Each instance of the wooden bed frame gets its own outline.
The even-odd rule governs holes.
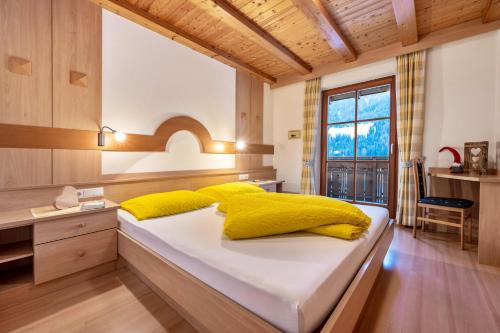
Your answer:
[[[167,260],[121,231],[118,231],[118,253],[124,260],[124,264],[149,286],[193,326],[200,332],[216,332],[261,333],[280,332],[280,330],[229,298]],[[382,265],[384,258],[393,239],[394,227],[394,222],[389,220],[383,232],[361,266],[333,311],[321,328],[315,330],[322,333],[335,333],[352,332],[355,327]]]

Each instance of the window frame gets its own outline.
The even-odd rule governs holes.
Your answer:
[[[374,203],[360,202],[356,202],[356,189],[354,189],[354,200],[348,200],[349,202],[358,203],[365,205],[370,205],[387,207],[389,209],[390,217],[394,219],[396,212],[397,186],[398,169],[397,166],[398,155],[397,140],[395,75],[377,79],[322,91],[321,125],[321,158],[320,195],[326,195],[326,179],[327,165],[329,161],[327,157],[328,130],[328,126],[332,124],[343,124],[354,123],[355,139],[354,156],[352,160],[344,159],[334,159],[335,162],[344,162],[353,163],[354,167],[353,183],[356,184],[356,167],[357,163],[372,162],[377,162],[377,160],[357,160],[357,124],[367,121],[372,121],[380,119],[390,119],[389,166],[389,188],[388,205],[383,205]],[[357,91],[375,87],[382,85],[390,85],[390,113],[389,117],[378,118],[358,120],[358,102],[355,103],[355,119],[352,121],[328,123],[328,104],[330,96],[355,91],[355,98],[359,97]],[[391,144],[393,148],[391,152]]]

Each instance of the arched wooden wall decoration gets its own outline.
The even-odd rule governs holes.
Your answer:
[[[190,132],[199,140],[201,153],[228,154],[240,153],[245,154],[274,154],[274,146],[270,145],[247,143],[245,148],[237,151],[235,142],[213,140],[207,129],[199,122],[193,118],[185,116],[178,116],[169,119],[160,125],[153,135],[128,134],[125,142],[117,142],[112,133],[106,133],[106,144],[103,148],[97,145],[97,131],[32,126],[8,124],[0,124],[0,148],[64,149],[142,152],[157,152],[166,151],[166,145],[169,139],[176,133],[184,130]]]

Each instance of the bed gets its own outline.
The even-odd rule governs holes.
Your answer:
[[[362,238],[354,241],[348,241],[302,232],[278,236],[232,241],[224,237],[222,231],[224,217],[214,206],[182,214],[152,219],[138,222],[131,214],[122,210],[117,211],[120,225],[119,253],[129,265],[200,331],[270,332],[274,331],[297,332],[310,332],[320,327],[337,327],[346,317],[331,310],[350,305],[344,296],[360,291],[356,285],[372,265],[371,283],[362,283],[363,289],[372,284],[392,237],[392,227],[386,209],[373,206],[359,206],[372,220],[372,225]],[[367,297],[367,291],[351,301],[358,303]],[[349,319],[342,329],[354,326],[353,319]],[[351,317],[358,310],[346,312]],[[334,323],[329,321],[336,317]]]

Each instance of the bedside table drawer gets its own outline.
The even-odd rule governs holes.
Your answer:
[[[34,251],[34,270],[35,284],[39,284],[48,281],[118,259],[117,258],[117,233],[116,229],[111,229],[94,233],[35,246]]]
[[[34,224],[33,234],[34,244],[40,244],[63,239],[73,237],[117,227],[117,215],[115,210],[106,212],[88,214],[74,217],[63,218]]]

